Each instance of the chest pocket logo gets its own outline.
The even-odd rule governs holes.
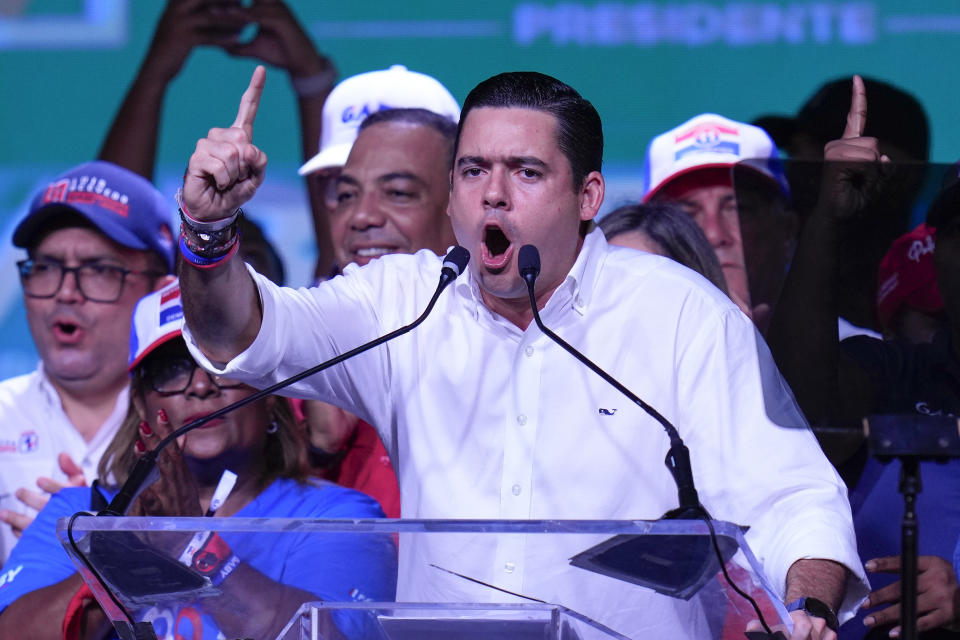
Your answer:
[[[603,408],[599,408],[599,414],[609,416],[611,416],[615,414],[617,410],[616,408],[612,409]]]
[[[25,431],[20,436],[18,446],[21,453],[29,453],[37,450],[39,443],[39,435],[34,431]]]

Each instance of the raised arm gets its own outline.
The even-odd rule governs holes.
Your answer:
[[[202,45],[225,46],[235,41],[237,35],[248,19],[240,7],[233,8],[202,0],[169,0],[159,21],[150,46],[102,144],[98,158],[124,167],[150,180],[153,176],[163,102],[170,83],[179,73],[193,49]]]
[[[198,141],[184,177],[182,204],[190,218],[203,224],[228,218],[254,195],[264,178],[268,157],[252,143],[254,122],[265,82],[265,68],[259,65],[254,71],[249,86],[242,96],[236,120],[229,128],[212,128],[207,137]],[[213,361],[227,362],[251,345],[259,330],[262,316],[255,286],[243,263],[228,256],[214,264],[201,267],[187,260],[181,262],[180,279],[186,323],[205,355]]]
[[[863,212],[876,186],[880,173],[879,162],[889,160],[878,152],[878,139],[863,136],[867,113],[866,93],[862,78],[854,76],[850,112],[842,138],[827,143],[824,153],[825,166],[817,205],[804,227],[791,268],[768,332],[768,342],[778,365],[812,424],[863,414],[869,403],[868,385],[861,373],[841,357],[838,339],[838,294],[836,276],[839,265],[839,246],[847,223]],[[826,451],[835,463],[846,455],[841,444],[840,451]]]

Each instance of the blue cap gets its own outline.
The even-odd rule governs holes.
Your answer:
[[[170,222],[171,206],[150,182],[141,176],[109,162],[95,161],[79,166],[57,177],[33,197],[28,214],[19,224],[13,234],[13,245],[24,248],[31,247],[49,219],[68,210],[82,216],[113,241],[131,249],[153,251],[162,257],[170,273],[174,271],[175,244]]]

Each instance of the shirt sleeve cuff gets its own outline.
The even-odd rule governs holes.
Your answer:
[[[278,356],[282,351],[271,346],[271,336],[275,334],[274,328],[276,315],[275,302],[270,287],[277,286],[255,271],[248,263],[246,266],[257,288],[262,315],[260,329],[253,343],[246,349],[228,362],[211,360],[201,350],[190,330],[189,325],[185,322],[182,330],[183,338],[193,358],[205,369],[219,375],[246,382],[250,380],[262,377],[262,372],[275,370],[279,365],[279,359],[270,355]]]

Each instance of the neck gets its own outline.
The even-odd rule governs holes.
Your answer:
[[[70,421],[86,442],[90,442],[116,408],[117,397],[129,383],[125,374],[122,378],[108,385],[95,384],[90,381],[77,382],[57,380],[47,377],[58,393],[64,411]]]
[[[533,312],[527,295],[517,298],[500,298],[488,293],[481,288],[481,297],[486,307],[504,318],[522,330],[525,331],[533,321]],[[535,291],[535,297],[538,311],[543,309],[547,302],[559,285],[544,291]]]

